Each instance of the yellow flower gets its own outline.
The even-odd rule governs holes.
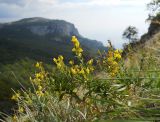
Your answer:
[[[26,104],[31,105],[33,103],[31,99],[29,98],[27,98],[26,102],[25,100]]]
[[[113,52],[112,51],[108,51],[108,57],[113,57]]]
[[[61,69],[60,68],[62,67],[61,63],[57,63],[57,68]]]
[[[53,58],[53,60],[56,64],[57,63],[57,59],[55,58]]]
[[[82,57],[82,53],[78,53],[77,55],[78,57]]]
[[[72,41],[74,44],[77,40],[76,36],[72,36]]]
[[[89,71],[94,71],[94,68],[92,67],[88,68],[91,70]]]
[[[89,68],[87,66],[86,71],[88,75],[90,72]]]
[[[118,63],[115,61],[113,61],[112,64],[114,66],[118,66]]]
[[[114,53],[114,57],[118,59],[121,59],[121,54],[118,53]]]
[[[42,86],[40,85],[39,84],[38,88],[41,92],[42,89]]]
[[[57,66],[58,70],[59,69],[63,68],[64,64],[63,59],[64,59],[62,55],[59,55],[57,59],[55,58],[53,58],[53,60]]]
[[[121,49],[118,51],[121,53],[124,51]]]
[[[73,47],[72,52],[75,52],[76,50],[76,48],[74,48]]]
[[[41,73],[36,73],[35,75],[37,79],[42,80],[44,79],[44,75],[40,72]]]
[[[90,65],[94,64],[93,63],[93,59],[89,60],[87,63]]]
[[[79,41],[77,40],[74,44],[77,49],[80,45]]]
[[[85,74],[85,72],[83,68],[82,68],[79,73],[81,74]]]
[[[58,58],[59,61],[63,61],[63,59],[64,59],[62,55],[61,54]]]
[[[115,53],[119,53],[119,50],[118,49],[113,52]]]
[[[18,100],[20,97],[20,93],[17,93],[10,98],[13,100],[18,101]]]
[[[114,58],[112,57],[110,57],[106,60],[109,62],[113,62],[114,60]]]
[[[76,69],[72,67],[71,69],[71,73],[74,75],[78,73],[77,72]]]
[[[32,81],[32,77],[29,77],[30,81]]]
[[[17,122],[18,118],[15,114],[12,119],[14,121],[12,122]]]
[[[35,66],[37,68],[41,68],[42,66],[42,62],[37,62]]]
[[[74,61],[70,60],[72,61],[69,61],[69,64],[72,65],[74,64]]]
[[[70,41],[72,41],[74,45],[74,49],[73,47],[72,52],[76,52],[74,53],[79,57],[83,56],[82,55],[81,52],[82,54],[83,50],[80,46],[80,44],[78,40],[75,36],[72,36],[72,40]]]
[[[38,68],[40,67],[40,63],[38,61],[35,66]]]
[[[19,107],[18,111],[19,113],[23,113],[24,111],[23,107]]]
[[[114,58],[121,59],[121,52],[119,50],[115,50],[114,53]]]
[[[76,49],[78,53],[84,52],[83,51],[83,49],[79,47]]]
[[[111,76],[114,77],[115,75],[114,71],[113,73],[112,71]]]
[[[38,90],[37,92],[36,90],[36,94],[40,97],[44,96],[44,93],[42,91]]]
[[[35,75],[37,79],[40,78],[41,74],[40,73],[36,73]]]

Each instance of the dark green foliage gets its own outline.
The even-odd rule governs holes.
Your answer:
[[[139,40],[137,39],[138,35],[138,31],[137,28],[132,26],[128,26],[125,30],[123,34],[123,38],[129,40],[129,42],[133,42]]]
[[[11,101],[11,97],[13,92],[12,87],[14,90],[23,89],[24,89],[30,86],[29,77],[30,76],[35,72],[35,69],[33,65],[34,65],[35,61],[29,60],[30,59],[25,59],[16,62],[12,64],[0,64],[0,90],[1,88],[0,97],[1,101],[0,102],[0,109],[2,112],[9,113],[11,112],[11,108],[13,107],[14,103],[15,102]]]

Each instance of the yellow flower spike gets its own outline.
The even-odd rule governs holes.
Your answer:
[[[72,41],[74,45],[74,49],[73,47],[72,52],[76,52],[74,53],[79,57],[83,56],[82,55],[81,52],[82,54],[83,50],[80,46],[80,44],[78,40],[75,36],[72,36],[72,40],[70,41]]]

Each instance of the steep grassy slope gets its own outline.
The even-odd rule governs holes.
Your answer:
[[[131,48],[128,52],[126,56],[127,59],[126,62],[128,66],[133,65],[137,65],[141,62],[146,60],[147,57],[153,58],[154,56],[154,60],[157,62],[159,62],[160,58],[159,59],[160,55],[160,32],[157,32],[157,33],[153,35],[142,43],[143,42],[140,42],[136,44],[135,43],[133,47],[133,44]]]

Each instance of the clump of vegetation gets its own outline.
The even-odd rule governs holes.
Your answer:
[[[128,26],[125,30],[123,34],[123,38],[128,40],[130,43],[133,42],[137,41],[138,39],[138,29],[136,27],[132,26]]]
[[[32,84],[32,88],[23,88],[18,91],[13,91],[16,93],[10,98],[17,102],[17,107],[13,116],[8,116],[4,115],[4,119],[7,121],[13,121],[17,122],[26,121],[72,121],[85,121],[108,120],[158,120],[158,117],[160,117],[160,111],[157,109],[160,107],[159,98],[160,84],[159,73],[156,60],[152,57],[148,57],[147,61],[141,59],[139,65],[134,65],[130,67],[126,66],[124,60],[121,56],[122,52],[121,50],[114,50],[110,44],[108,52],[99,52],[99,57],[94,59],[87,60],[83,58],[83,50],[77,38],[74,36],[72,37],[73,47],[72,51],[75,56],[75,60],[70,60],[67,66],[64,62],[64,57],[61,55],[53,59],[53,61],[57,66],[51,71],[46,71],[44,67],[42,62],[38,62],[35,66],[37,69],[34,75],[30,77],[30,83]]]

